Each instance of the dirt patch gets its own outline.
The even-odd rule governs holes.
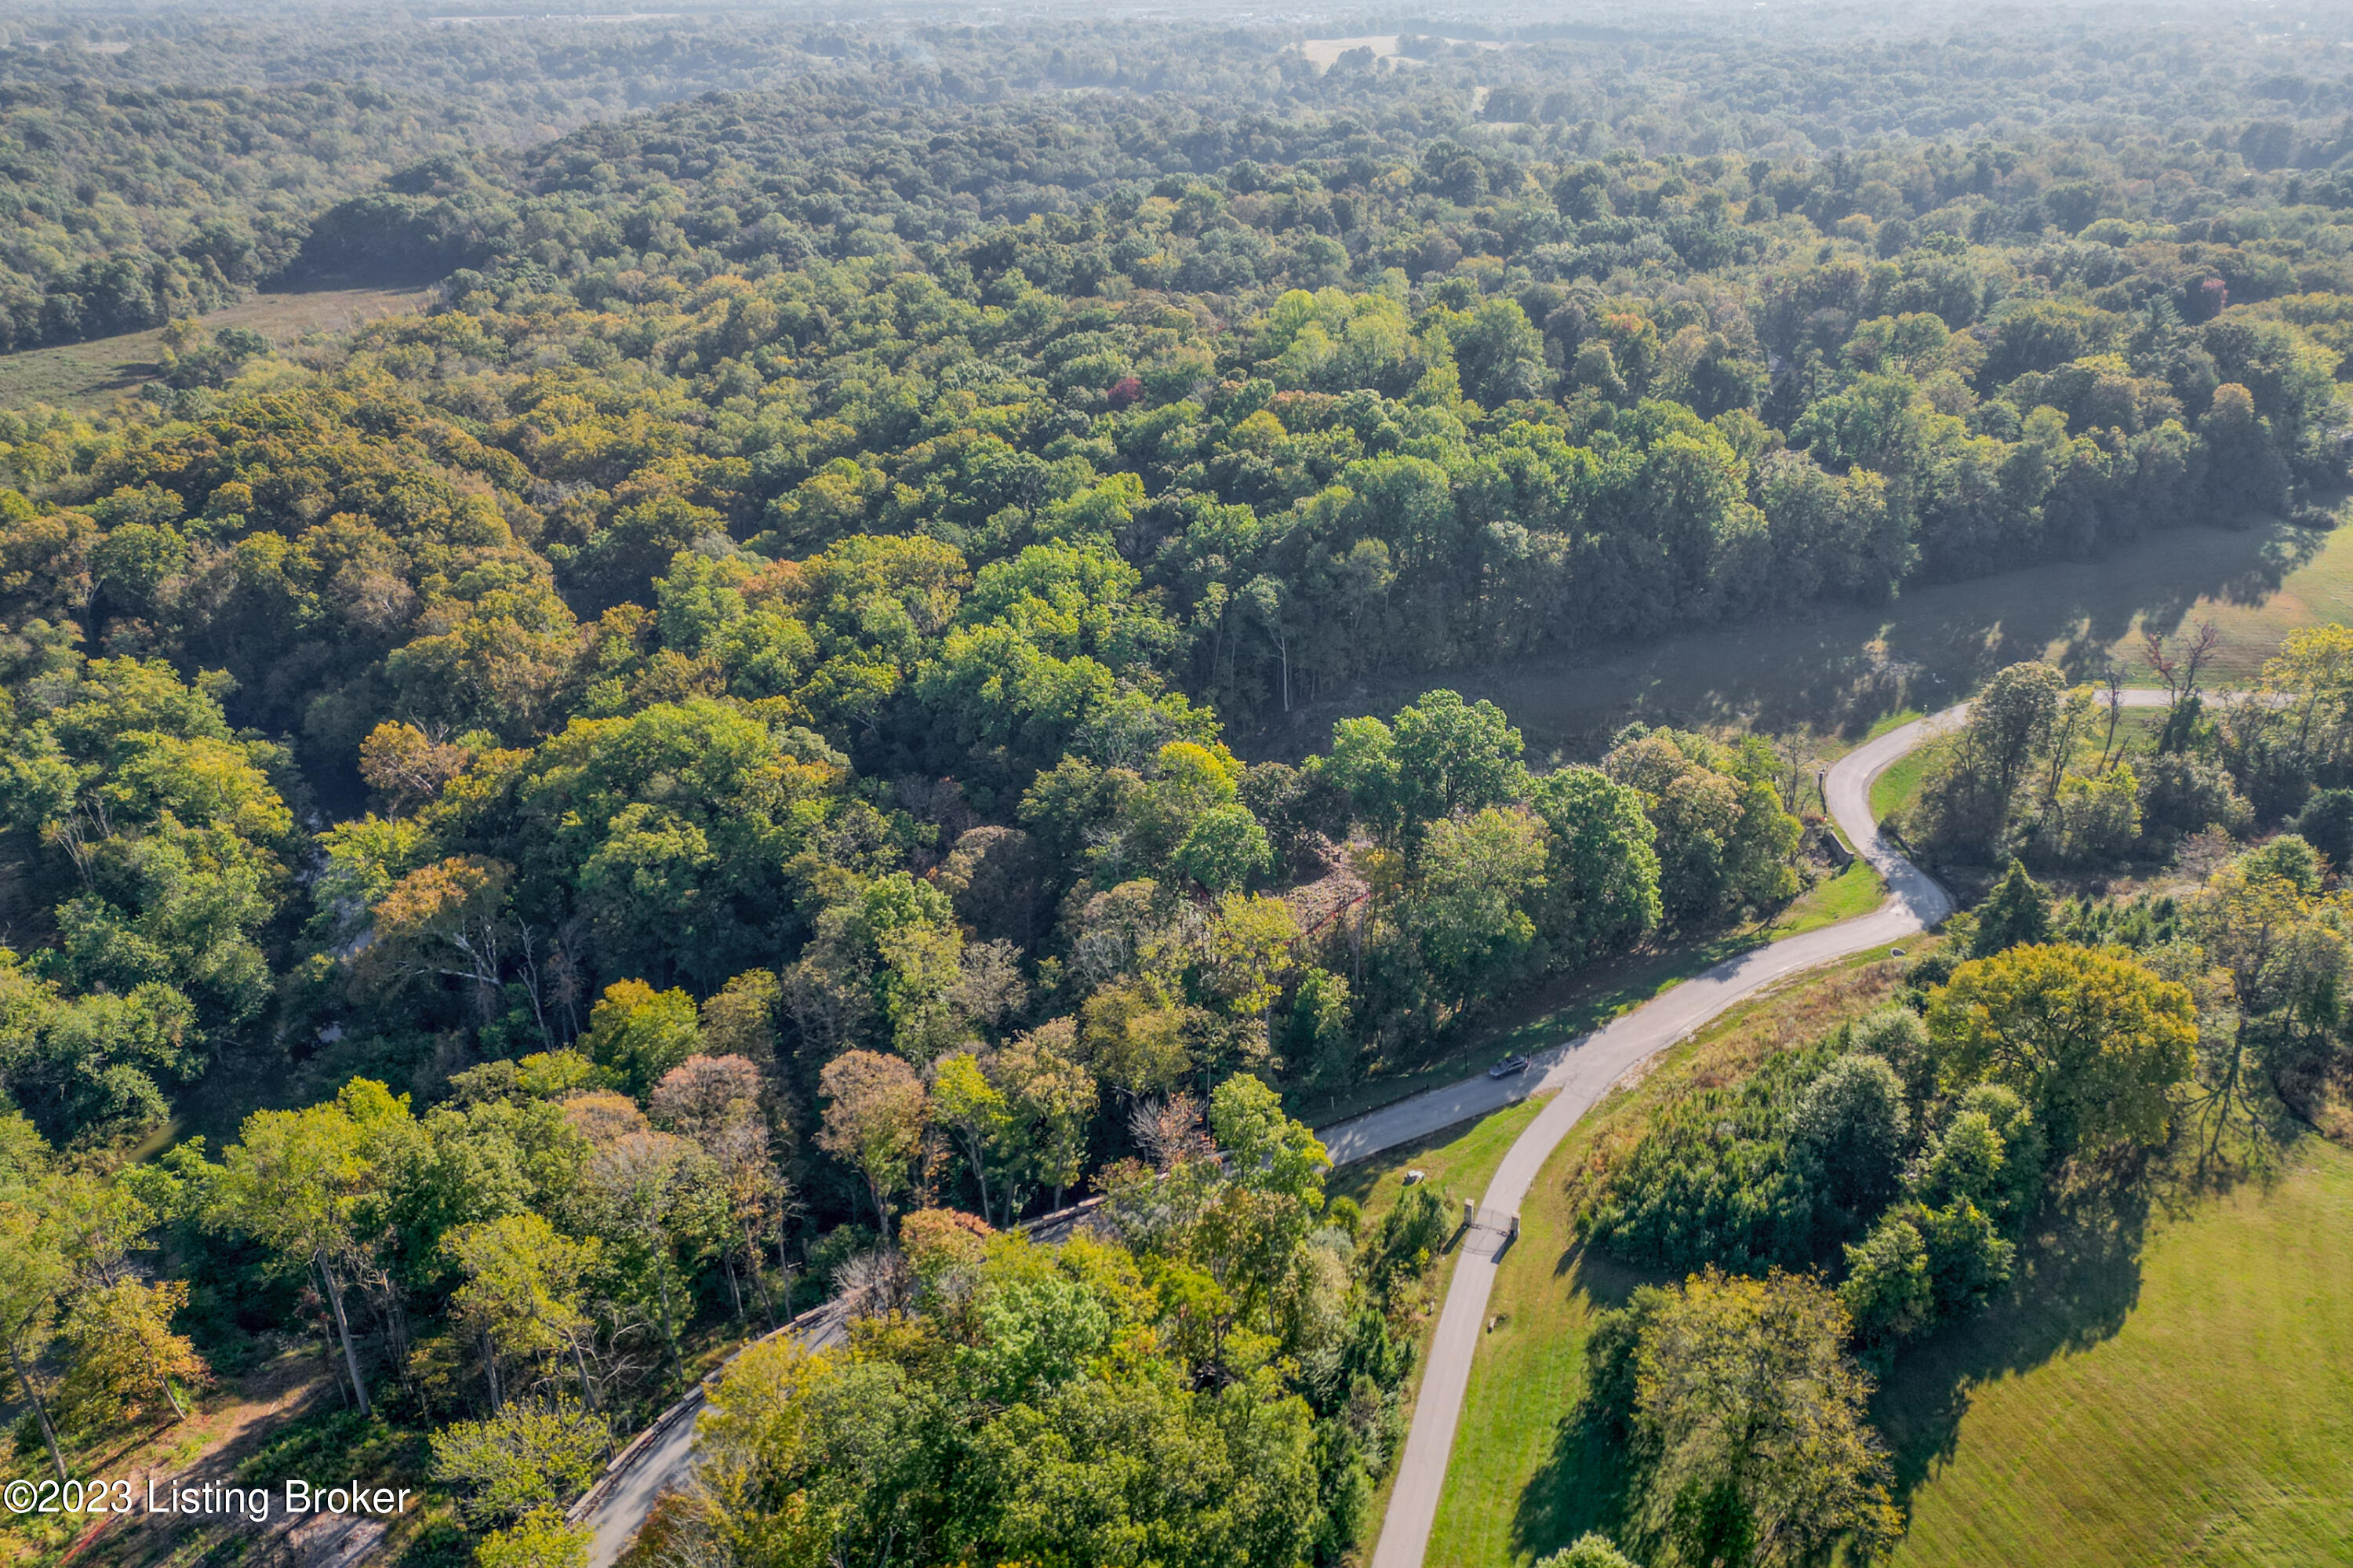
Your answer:
[[[131,1479],[135,1495],[143,1500],[151,1480],[157,1489],[236,1485],[237,1468],[259,1450],[282,1422],[306,1409],[314,1400],[334,1398],[312,1350],[288,1351],[237,1380],[232,1393],[216,1393],[190,1421],[159,1429],[91,1468],[91,1474]],[[194,1561],[233,1534],[252,1533],[269,1538],[246,1554],[247,1559],[309,1564],[319,1568],[357,1561],[384,1532],[382,1520],[311,1517],[297,1521],[277,1517],[259,1526],[240,1520],[138,1512],[116,1518],[79,1541],[64,1561],[79,1565],[134,1568],[172,1560]]]

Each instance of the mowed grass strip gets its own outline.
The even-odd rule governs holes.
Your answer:
[[[1912,1528],[1892,1561],[1901,1568],[1972,1568],[1988,1563],[2139,1568],[2148,1564],[2286,1565],[2353,1562],[2353,1152],[2307,1137],[2272,1183],[2253,1182],[2072,1230],[2054,1221],[2030,1251],[2029,1272],[1991,1310],[1907,1355],[1873,1404],[1894,1452]],[[1489,1312],[1504,1318],[1481,1344],[1429,1557],[1430,1568],[1497,1568],[1531,1563],[1588,1529],[1611,1530],[1619,1456],[1578,1442],[1561,1424],[1582,1390],[1584,1344],[1593,1312],[1618,1302],[1645,1277],[1573,1247],[1567,1179],[1613,1140],[1631,1139],[1670,1094],[1744,1075],[1768,1052],[1807,1041],[1893,993],[1897,968],[1871,954],[1736,1009],[1609,1097],[1553,1154],[1523,1210],[1523,1241],[1504,1260]]]
[[[1512,1143],[1535,1117],[1542,1102],[1533,1097],[1479,1119],[1442,1129],[1428,1138],[1393,1148],[1333,1171],[1325,1182],[1328,1199],[1348,1198],[1359,1203],[1368,1225],[1377,1224],[1404,1191],[1406,1172],[1419,1169],[1431,1185],[1450,1191],[1456,1200],[1482,1193]]]
[[[1676,1092],[1736,1080],[1778,1050],[1805,1043],[1893,994],[1900,970],[1882,951],[1856,958],[1744,1003],[1654,1061],[1646,1075],[1620,1086],[1577,1127],[1547,1160],[1522,1209],[1522,1240],[1504,1256],[1489,1310],[1504,1319],[1484,1336],[1472,1369],[1461,1421],[1426,1562],[1430,1568],[1478,1568],[1529,1562],[1567,1543],[1585,1530],[1612,1527],[1602,1510],[1616,1490],[1616,1456],[1564,1438],[1562,1422],[1581,1393],[1586,1337],[1593,1312],[1619,1303],[1644,1277],[1573,1246],[1568,1175],[1615,1142],[1632,1139],[1658,1106]]]
[[[1909,585],[1893,603],[1864,608],[1825,603],[1703,630],[1524,658],[1480,668],[1376,681],[1345,697],[1308,705],[1251,743],[1252,754],[1293,756],[1324,740],[1333,719],[1362,712],[1387,715],[1422,691],[1440,684],[1504,706],[1535,759],[1591,760],[1630,719],[1689,727],[1787,732],[1802,723],[1834,731],[1846,745],[1959,700],[2002,666],[2045,658],[2084,681],[2115,665],[2130,684],[2157,683],[2142,648],[2145,632],[2179,636],[2210,620],[2221,636],[2204,678],[2218,683],[2249,680],[2289,630],[2318,623],[2353,621],[2353,530],[2313,531],[2263,519],[2222,519],[2155,533],[2087,561],[2052,561],[1970,580]]]
[[[1782,912],[1766,927],[1771,940],[1781,940],[1874,911],[1886,897],[1885,883],[1869,864],[1858,858],[1844,870],[1821,880]]]
[[[1405,1189],[1405,1173],[1417,1169],[1458,1208],[1463,1198],[1482,1195],[1507,1150],[1539,1112],[1543,1100],[1532,1097],[1485,1117],[1335,1170],[1327,1180],[1327,1195],[1353,1199],[1364,1210],[1366,1238]],[[1426,1312],[1416,1329],[1417,1353],[1401,1407],[1409,1429],[1432,1335],[1451,1282],[1459,1247],[1439,1256],[1430,1272]],[[1380,1483],[1367,1515],[1367,1528],[1377,1533],[1398,1474],[1393,1462]],[[1372,1545],[1369,1538],[1364,1544],[1366,1557]]]
[[[1539,1052],[1600,1027],[1725,959],[1876,909],[1887,895],[1883,882],[1867,863],[1858,861],[1842,872],[1820,881],[1768,919],[1752,921],[1716,935],[1633,954],[1583,972],[1535,987],[1504,1005],[1487,1025],[1409,1073],[1384,1075],[1331,1094],[1299,1097],[1293,1112],[1322,1128],[1466,1076],[1504,1055]]]
[[[1875,821],[1884,822],[1890,816],[1906,810],[1916,800],[1929,768],[1942,755],[1942,744],[1932,741],[1912,750],[1892,764],[1873,779],[1870,791],[1870,809]]]
[[[1911,1530],[1892,1561],[1905,1568],[2016,1563],[2125,1568],[2154,1564],[2313,1564],[2353,1562],[2353,1152],[2307,1137],[2273,1185],[2250,1182],[2173,1218],[2155,1217],[2136,1261],[2098,1245],[2045,1262],[2010,1300],[1905,1361],[1880,1396],[1878,1416],[1913,1487]]]

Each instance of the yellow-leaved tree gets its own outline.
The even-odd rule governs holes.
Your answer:
[[[2028,944],[1963,964],[1932,999],[1926,1022],[1946,1079],[1955,1088],[1989,1080],[2008,1086],[2028,1100],[2058,1152],[2122,1140],[2152,1146],[2165,1138],[2176,1089],[2193,1071],[2197,1036],[2197,1012],[2189,991],[2122,955],[2063,944]]]

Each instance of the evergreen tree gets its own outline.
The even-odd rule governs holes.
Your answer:
[[[2050,933],[2050,902],[2044,890],[2029,877],[2021,863],[2013,858],[2001,883],[1976,913],[1978,921],[1971,946],[1971,958],[1986,958],[2014,946],[2044,941]]]

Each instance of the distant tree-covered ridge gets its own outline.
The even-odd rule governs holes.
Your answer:
[[[2013,146],[2024,136],[2200,150],[2220,161],[2167,194],[2200,215],[2251,175],[2286,204],[2335,201],[2346,89],[2285,44],[2186,10],[2168,27],[2053,38],[1992,14],[1930,38],[1905,21],[1869,39],[1799,18],[1712,29],[1575,26],[1501,16],[1463,41],[1405,36],[1395,63],[1353,54],[1320,72],[1280,28],[1185,28],[1087,18],[976,30],[942,26],[916,12],[848,27],[730,16],[428,20],[354,11],[300,16],[26,14],[0,41],[0,199],[19,235],[0,257],[0,350],[130,331],[222,304],[263,281],[316,280],[331,265],[412,280],[449,264],[443,244],[373,247],[364,216],[414,178],[397,178],[295,255],[320,215],[422,157],[491,154],[507,178],[525,148],[553,133],[709,92],[777,94],[784,121],[896,109],[931,116],[974,109],[1030,117],[1188,115],[1193,130],[1131,136],[1114,158],[1082,143],[959,187],[982,208],[1065,210],[1113,176],[1222,174],[1239,160],[1296,162],[1303,118],[1329,156],[1417,155],[1433,142],[1469,135],[1490,161],[1637,149],[1664,155],[1868,162],[1889,134]],[[2005,176],[2068,234],[2104,212],[2101,172],[2072,154]],[[1867,172],[1847,183],[1861,202],[1828,204],[1882,221],[1894,212]],[[1881,172],[1877,183],[1915,207],[1920,191]]]

